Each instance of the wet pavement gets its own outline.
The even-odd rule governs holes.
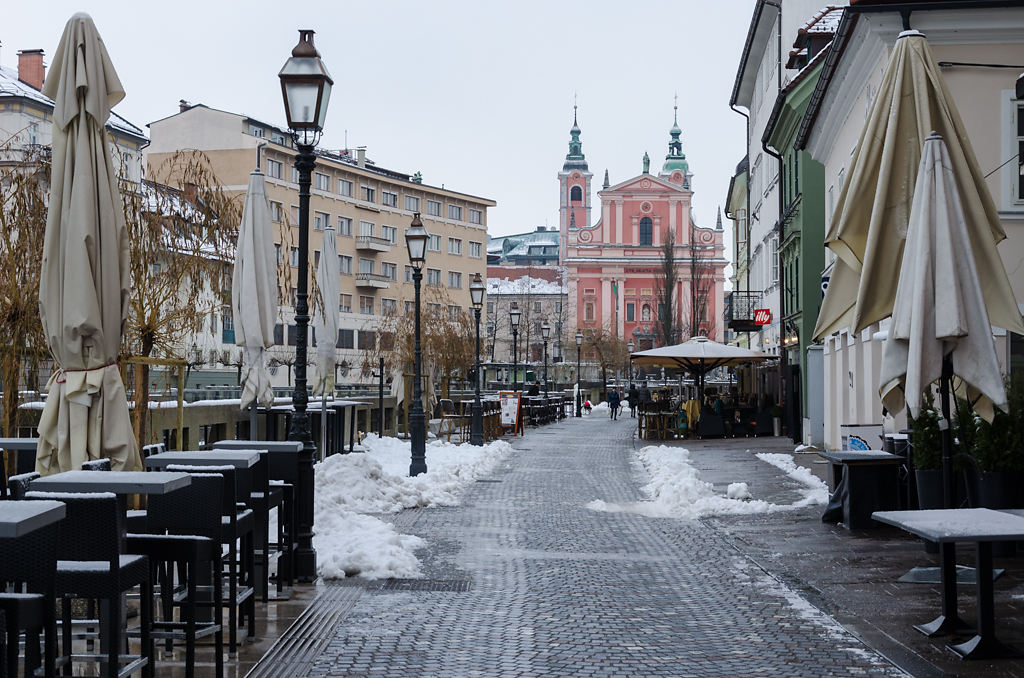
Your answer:
[[[467,488],[459,507],[410,510],[388,517],[401,531],[425,538],[423,579],[368,582],[354,579],[317,585],[310,606],[269,649],[250,676],[882,676],[1023,676],[1024,661],[962,662],[944,649],[944,639],[927,639],[911,627],[938,614],[938,586],[895,582],[911,566],[936,564],[920,543],[893,529],[851,531],[820,522],[821,506],[760,514],[687,520],[588,510],[591,500],[624,503],[640,500],[641,479],[632,452],[649,443],[634,439],[634,419],[613,421],[597,416],[529,429],[512,443],[516,450],[493,475]],[[701,476],[723,494],[729,482],[747,482],[754,498],[789,505],[801,497],[801,485],[755,455],[756,451],[792,453],[794,445],[788,439],[748,438],[664,443],[688,448]],[[996,582],[997,634],[1023,648],[1020,602],[1024,600],[1023,557],[996,560],[1008,572]],[[824,478],[825,468],[814,454],[796,454],[796,462]],[[973,620],[973,587],[961,586],[960,613]],[[254,645],[242,653],[252,661]],[[971,564],[967,552],[958,562]]]

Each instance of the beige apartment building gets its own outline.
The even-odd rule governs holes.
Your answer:
[[[476,273],[486,276],[487,208],[495,206],[495,201],[425,184],[418,174],[411,175],[377,166],[363,150],[334,152],[319,150],[311,185],[309,251],[310,290],[319,265],[326,226],[334,227],[340,270],[339,335],[336,341],[339,383],[369,381],[368,351],[373,348],[382,317],[412,308],[414,294],[404,235],[415,212],[419,212],[430,237],[424,271],[424,303],[452,317],[471,312],[469,285]],[[179,149],[199,149],[209,157],[216,175],[228,191],[245,194],[249,174],[257,165],[264,172],[275,230],[279,265],[289,279],[280,302],[280,325],[272,355],[285,365],[294,353],[294,302],[298,269],[298,178],[293,166],[297,151],[288,132],[283,129],[242,115],[182,102],[178,114],[150,123],[150,145],[144,150],[148,167],[155,168]],[[229,304],[220,313],[219,333],[216,318],[212,319],[211,336],[196,339],[219,340],[229,352],[234,340]],[[291,370],[277,369],[274,378],[275,386],[287,386]]]

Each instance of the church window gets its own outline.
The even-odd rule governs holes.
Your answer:
[[[594,321],[594,303],[590,302],[586,302],[585,307],[584,320],[590,322]]]
[[[651,322],[651,307],[646,304],[642,306],[641,317],[643,322]]]
[[[572,187],[570,193],[570,200],[574,202],[582,202],[582,191],[581,187],[577,185]]]
[[[635,322],[635,303],[626,303],[626,322]]]
[[[648,217],[644,217],[640,220],[639,227],[639,245],[653,245],[653,221]]]

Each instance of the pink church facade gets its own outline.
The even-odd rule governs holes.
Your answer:
[[[603,188],[597,194],[600,201],[599,218],[592,222],[590,175],[579,138],[580,129],[574,120],[568,154],[559,178],[562,262],[567,268],[569,303],[579,329],[605,328],[625,341],[633,341],[638,350],[684,341],[699,334],[722,342],[725,273],[726,262],[720,214],[715,227],[698,226],[692,216],[689,166],[681,149],[679,125],[671,127],[669,152],[657,177],[649,172],[649,161],[645,153],[643,173],[611,186],[606,172]],[[676,282],[671,312],[676,330],[671,342],[661,341],[659,323],[659,288],[663,265],[663,248],[669,233],[673,233]]]

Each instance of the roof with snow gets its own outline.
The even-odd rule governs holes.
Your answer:
[[[809,33],[834,34],[838,27],[843,11],[843,7],[834,5],[830,5],[823,8],[803,26],[797,30],[798,36]]]
[[[53,100],[45,96],[42,92],[20,80],[16,69],[0,65],[0,97],[22,98],[38,103],[52,111],[54,104]],[[111,116],[107,123],[109,129],[131,136],[146,140],[145,132],[140,128],[126,120],[115,112],[111,110]]]
[[[489,277],[487,281],[487,295],[515,295],[566,294],[568,290],[563,278],[562,282],[554,282],[539,278],[528,276],[523,276],[513,280],[506,278],[497,278]]]

